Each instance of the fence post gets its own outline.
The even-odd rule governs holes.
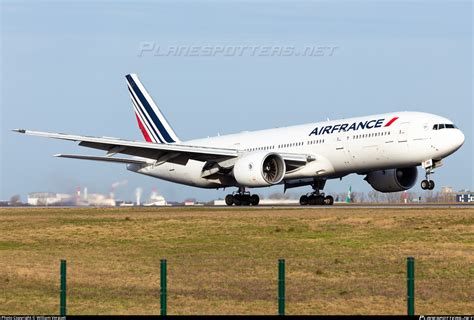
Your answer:
[[[160,262],[160,315],[165,316],[167,315],[167,261],[163,258]]]
[[[66,316],[66,260],[61,260],[60,263],[60,316]]]
[[[278,271],[278,315],[285,315],[285,262],[284,258],[279,260]]]
[[[415,307],[414,302],[415,298],[414,285],[415,276],[414,271],[414,258],[412,257],[408,257],[407,260],[407,314],[410,315],[414,315],[415,313]]]

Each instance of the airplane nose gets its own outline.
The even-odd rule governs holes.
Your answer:
[[[455,144],[456,148],[456,149],[461,147],[464,143],[465,139],[465,137],[462,131],[458,129],[455,132],[453,139],[453,143]]]

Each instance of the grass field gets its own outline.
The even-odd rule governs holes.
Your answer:
[[[406,314],[406,256],[416,257],[416,314],[466,314],[474,311],[474,208],[460,209],[237,209],[233,210],[196,208],[56,209],[0,209],[0,314],[58,314],[59,290],[59,260],[64,257],[68,263],[68,314],[159,314],[159,260],[168,259],[168,314],[277,314],[277,260],[285,257],[287,273],[287,314]]]

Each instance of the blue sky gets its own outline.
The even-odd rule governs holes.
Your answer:
[[[135,187],[143,187],[146,196],[155,187],[170,200],[182,200],[189,197],[208,200],[225,195],[224,191],[203,190],[181,186],[128,172],[123,166],[92,162],[52,158],[55,153],[74,153],[91,154],[96,152],[67,142],[22,136],[8,130],[18,128],[124,138],[141,140],[125,85],[124,75],[133,72],[138,74],[182,140],[235,132],[400,110],[415,110],[435,113],[451,119],[465,132],[466,142],[463,148],[445,161],[445,166],[434,175],[438,186],[448,185],[457,189],[474,188],[473,159],[472,50],[472,5],[470,1],[386,1],[300,2],[236,1],[221,3],[212,1],[118,2],[85,2],[1,1],[1,145],[0,198],[5,199],[19,192],[24,200],[27,193],[34,191],[71,192],[78,186],[87,186],[90,192],[109,192],[112,182],[128,180],[128,184],[117,191],[119,197],[132,199]],[[321,46],[337,47],[333,55],[315,56],[155,56],[150,53],[139,55],[140,44],[149,42],[164,48],[181,45],[196,46],[287,46],[298,48]],[[367,191],[371,188],[360,177],[355,175],[327,183],[328,191],[345,191],[351,184],[354,190]],[[281,185],[263,193],[282,191]],[[295,192],[304,193],[310,188],[300,188]]]

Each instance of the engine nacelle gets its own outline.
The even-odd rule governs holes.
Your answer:
[[[278,153],[258,152],[254,152],[245,155],[238,159],[233,168],[233,174],[239,185],[249,187],[264,187],[280,183],[282,180],[286,171],[286,166],[282,157]]]
[[[417,180],[418,172],[417,167],[411,167],[407,168],[403,168],[383,170],[375,171],[368,173],[365,179],[375,190],[386,193],[391,192],[395,192],[404,191],[409,189],[414,186]]]

